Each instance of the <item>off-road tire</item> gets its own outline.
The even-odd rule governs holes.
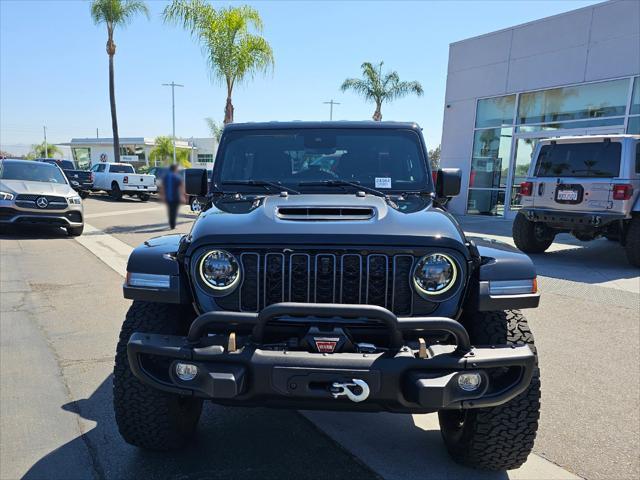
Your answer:
[[[555,237],[555,233],[543,224],[530,221],[521,213],[518,213],[514,220],[512,228],[512,236],[517,248],[526,253],[541,253],[548,249]]]
[[[518,468],[525,462],[533,447],[538,425],[540,405],[540,376],[537,362],[530,385],[525,391],[507,403],[496,407],[466,410],[464,413],[458,410],[443,410],[439,412],[441,433],[449,453],[456,462],[475,468],[490,470],[502,470]],[[532,334],[523,315],[517,309],[503,312],[477,312],[468,316],[464,323],[468,330],[473,345],[527,344],[536,353]]]
[[[113,383],[113,397],[115,416],[119,431],[126,442],[144,449],[163,451],[177,449],[185,445],[195,432],[202,408],[202,399],[166,393],[143,384],[131,372],[127,355],[127,344],[132,332],[145,332],[174,335],[186,335],[185,309],[180,306],[168,304],[134,301],[127,314],[121,330],[116,354]]]
[[[138,197],[142,202],[147,202],[150,198],[150,194],[146,193],[141,193],[143,194],[139,194]]]
[[[122,198],[123,194],[119,186],[116,182],[113,182],[109,194],[112,199],[116,201],[120,200]]]
[[[68,235],[73,237],[82,235],[84,227],[84,225],[83,225],[79,227],[65,227]]]
[[[640,216],[635,215],[631,220],[625,239],[625,248],[627,257],[630,264],[637,267],[640,267]]]
[[[199,197],[192,197],[189,203],[190,205],[190,209],[192,212],[199,213],[202,211],[202,204],[198,198]]]

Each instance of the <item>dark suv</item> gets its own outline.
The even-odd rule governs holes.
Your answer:
[[[149,240],[134,250],[129,260],[124,296],[134,300],[122,327],[114,371],[114,408],[120,432],[127,442],[146,449],[165,450],[181,447],[194,434],[204,399],[226,405],[414,413],[438,412],[444,441],[454,460],[477,468],[508,469],[519,467],[531,452],[538,424],[540,380],[532,334],[519,308],[537,307],[539,300],[534,267],[527,256],[504,244],[469,238],[441,205],[460,190],[459,170],[438,170],[434,186],[420,127],[410,123],[345,122],[228,124],[222,137],[210,184],[204,170],[188,169],[185,178],[187,194],[207,197],[206,205],[188,235],[172,235]]]

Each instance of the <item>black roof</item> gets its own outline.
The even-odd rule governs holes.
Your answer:
[[[369,121],[286,121],[282,122],[276,121],[262,122],[232,123],[226,125],[224,130],[241,130],[264,129],[294,129],[307,128],[311,129],[326,128],[365,128],[388,129],[408,129],[421,130],[416,122],[397,122],[387,121],[383,122]]]

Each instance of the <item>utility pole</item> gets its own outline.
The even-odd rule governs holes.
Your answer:
[[[172,125],[173,147],[173,164],[177,164],[176,157],[176,152],[175,121],[175,87],[183,87],[185,85],[177,84],[173,81],[169,84],[162,84],[162,86],[170,86],[172,90]]]
[[[44,136],[44,142],[45,154],[45,158],[48,158],[48,150],[46,132],[46,126],[43,126]]]
[[[96,139],[100,138],[99,137],[99,130],[100,129],[96,128]]]
[[[334,119],[333,118],[333,106],[336,105],[340,105],[340,103],[338,102],[334,102],[332,98],[331,101],[323,102],[323,104],[329,104],[330,106],[330,120]]]

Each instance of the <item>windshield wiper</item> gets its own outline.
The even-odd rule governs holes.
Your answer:
[[[370,187],[363,186],[358,182],[352,182],[340,179],[334,180],[312,181],[306,181],[298,183],[298,186],[322,186],[341,187],[350,186],[375,195],[385,198],[389,195],[383,192]]]
[[[230,185],[243,186],[241,185],[252,186],[265,187],[267,190],[269,187],[273,188],[277,188],[279,192],[286,191],[290,193],[296,194],[300,194],[300,192],[291,188],[285,186],[279,183],[262,180],[239,180],[235,181],[223,181],[221,185]]]

